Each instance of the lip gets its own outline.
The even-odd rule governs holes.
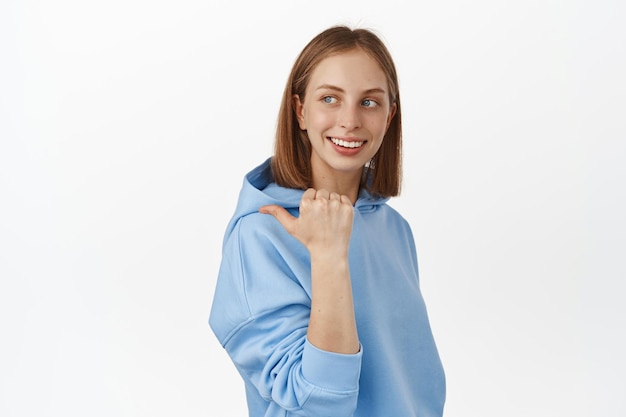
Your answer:
[[[331,146],[335,149],[335,151],[343,155],[348,156],[354,155],[360,152],[364,147],[367,142],[367,140],[361,138],[351,137],[331,136],[327,136],[326,139],[330,142]],[[362,146],[352,148],[344,147],[336,144],[332,142],[331,138],[338,139],[345,142],[363,142]]]

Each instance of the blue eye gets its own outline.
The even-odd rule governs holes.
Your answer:
[[[335,98],[331,96],[326,96],[322,98],[323,102],[327,104],[332,104],[336,102],[336,98]]]
[[[362,101],[362,105],[366,107],[373,107],[377,106],[378,103],[370,99],[366,99]]]

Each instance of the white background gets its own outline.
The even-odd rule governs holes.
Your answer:
[[[274,1],[244,2],[111,0],[107,2],[5,0],[0,5],[0,410],[1,416],[244,416],[246,409],[241,379],[206,325],[220,258],[221,235],[234,208],[243,174],[270,155],[281,92],[295,56],[316,33],[337,22],[378,30],[395,57],[400,76],[405,133],[405,180],[402,196],[391,201],[411,223],[416,238],[423,289],[448,380],[447,417],[626,416],[625,302],[626,204],[626,4],[622,1],[443,1],[439,2],[349,1]]]

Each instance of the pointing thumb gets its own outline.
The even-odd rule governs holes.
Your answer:
[[[287,210],[280,206],[276,205],[266,205],[259,208],[259,212],[265,214],[269,214],[275,217],[281,224],[285,228],[288,233],[292,234],[295,230],[295,222],[298,220],[287,211]]]

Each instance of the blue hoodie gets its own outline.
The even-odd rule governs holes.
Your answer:
[[[445,395],[445,379],[419,286],[415,245],[409,225],[395,210],[386,204],[388,199],[375,198],[362,190],[355,205],[353,229],[349,251],[349,260],[357,327],[361,348],[358,354],[340,354],[317,349],[306,338],[311,302],[310,256],[306,248],[286,231],[273,216],[258,213],[259,207],[268,204],[279,204],[296,217],[303,191],[281,187],[273,183],[268,160],[245,176],[235,213],[225,232],[221,264],[209,322],[212,329],[244,380],[250,417],[299,416],[334,417],[442,417]]]

